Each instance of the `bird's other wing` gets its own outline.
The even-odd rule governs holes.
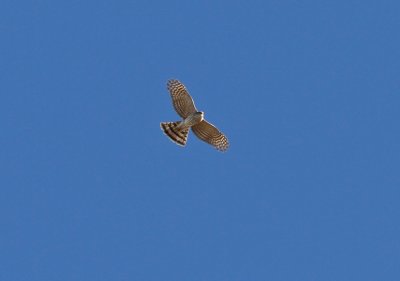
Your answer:
[[[199,123],[191,127],[195,135],[202,140],[214,146],[217,150],[221,151],[225,151],[229,148],[229,143],[227,137],[222,133],[213,125],[205,120],[204,120]]]
[[[179,115],[183,118],[185,118],[194,113],[198,111],[197,110],[194,104],[194,102],[192,98],[183,84],[177,80],[172,79],[168,81],[167,86],[171,96],[174,108]]]

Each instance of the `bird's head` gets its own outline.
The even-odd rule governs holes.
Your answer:
[[[195,113],[197,114],[196,115],[200,116],[201,120],[205,119],[204,118],[204,112],[200,111]]]

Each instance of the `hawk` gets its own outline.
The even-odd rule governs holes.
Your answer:
[[[204,112],[198,111],[195,106],[194,101],[183,84],[177,80],[169,80],[167,84],[167,88],[169,91],[171,96],[174,109],[183,119],[182,121],[172,122],[162,122],[160,125],[163,131],[172,141],[181,146],[185,146],[187,141],[189,130],[191,128],[194,134],[203,141],[210,144],[220,151],[226,151],[229,146],[228,138],[213,125],[204,119]]]

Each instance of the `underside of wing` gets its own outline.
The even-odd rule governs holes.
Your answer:
[[[197,110],[195,106],[192,98],[183,84],[177,80],[169,80],[167,84],[168,91],[169,91],[171,96],[174,108],[179,115],[183,118],[187,117],[191,114],[195,113]]]
[[[229,148],[229,143],[227,137],[222,133],[213,125],[205,120],[204,120],[197,124],[191,127],[195,135],[202,140],[214,146],[217,150],[221,151],[225,151]]]

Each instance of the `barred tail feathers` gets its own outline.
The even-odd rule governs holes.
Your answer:
[[[189,128],[179,129],[177,127],[181,122],[182,121],[178,121],[176,122],[161,122],[160,126],[164,133],[175,143],[184,147],[187,141],[189,130]]]

